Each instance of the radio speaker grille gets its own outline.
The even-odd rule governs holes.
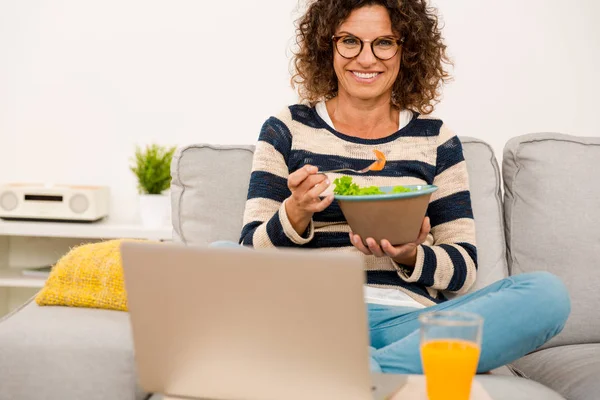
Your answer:
[[[69,202],[70,209],[75,213],[80,214],[84,213],[88,208],[89,206],[89,201],[85,195],[79,194],[75,194],[77,195],[72,196]]]
[[[0,195],[0,206],[3,210],[7,211],[11,211],[15,209],[18,205],[18,199],[15,193],[13,192],[5,192]]]

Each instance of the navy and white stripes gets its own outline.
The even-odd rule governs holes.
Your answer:
[[[279,116],[268,119],[261,130],[254,157],[241,237],[242,244],[257,248],[278,247],[297,247],[335,252],[358,251],[350,243],[348,233],[350,229],[336,201],[327,209],[314,215],[310,226],[303,235],[298,235],[292,227],[285,212],[285,201],[291,194],[287,186],[287,176],[308,163],[322,170],[347,167],[359,170],[373,160],[373,148],[384,152],[388,161],[383,171],[352,176],[359,185],[384,185],[435,184],[440,188],[433,194],[427,213],[431,220],[432,229],[425,243],[418,248],[417,261],[414,269],[399,265],[386,257],[363,256],[367,273],[367,284],[385,288],[397,288],[426,306],[444,301],[443,291],[463,293],[472,285],[475,279],[477,264],[475,233],[466,166],[460,141],[440,120],[416,115],[408,125],[388,137],[373,140],[356,138],[335,131],[321,119],[313,108],[302,105],[296,105],[285,109]]]

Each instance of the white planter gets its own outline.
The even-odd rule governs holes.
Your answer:
[[[165,194],[155,195],[144,194],[140,196],[140,214],[142,225],[148,228],[159,228],[171,226],[170,219],[170,196]]]

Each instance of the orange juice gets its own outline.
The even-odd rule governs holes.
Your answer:
[[[479,347],[473,342],[457,339],[437,339],[424,342],[421,348],[421,356],[426,379],[427,391],[429,400],[469,400],[472,380],[476,372],[480,351]]]

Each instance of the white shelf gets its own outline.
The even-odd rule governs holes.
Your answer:
[[[46,278],[26,276],[22,274],[20,269],[0,269],[0,287],[11,287],[34,288],[41,288],[45,285]]]
[[[162,228],[147,228],[139,224],[126,224],[114,223],[109,220],[87,223],[59,222],[17,221],[12,221],[0,220],[0,235],[9,236],[64,237],[62,238],[109,239],[132,238],[137,239],[160,240],[172,240],[172,229],[169,225]]]

